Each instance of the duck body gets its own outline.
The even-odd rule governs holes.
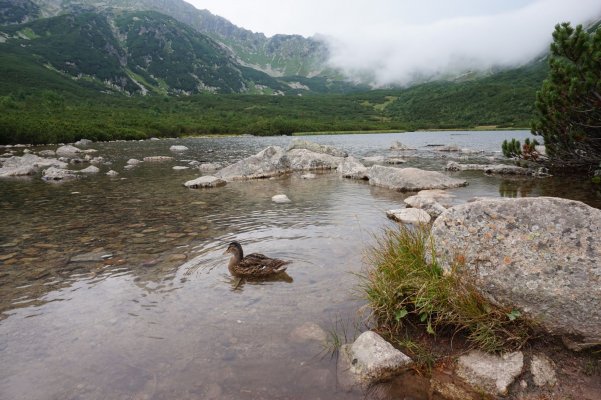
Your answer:
[[[292,262],[274,258],[270,258],[262,254],[254,253],[244,256],[242,246],[237,242],[232,242],[229,245],[225,253],[228,253],[232,254],[228,266],[228,268],[231,274],[238,277],[266,277],[284,272],[286,269],[285,265],[289,264]]]

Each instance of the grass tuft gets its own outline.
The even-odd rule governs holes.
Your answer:
[[[456,273],[464,264],[465,258],[459,255],[455,258],[451,273],[444,274],[433,254],[428,258],[433,261],[426,261],[426,253],[433,248],[428,227],[400,227],[396,229],[386,229],[383,234],[377,237],[375,245],[370,248],[367,255],[367,262],[372,266],[363,277],[361,289],[370,306],[373,319],[383,329],[400,333],[402,327],[407,324],[422,327],[430,334],[434,335],[441,332],[463,333],[471,345],[487,352],[509,351],[520,348],[533,336],[533,323],[523,318],[517,310],[493,305],[475,290],[474,286]]]

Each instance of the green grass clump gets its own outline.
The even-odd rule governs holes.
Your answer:
[[[429,334],[443,333],[463,333],[472,345],[485,351],[492,352],[512,350],[522,347],[533,334],[532,323],[521,316],[517,310],[495,306],[490,303],[463,277],[453,271],[448,274],[444,273],[432,255],[432,261],[426,261],[426,254],[432,247],[429,231],[426,227],[416,228],[401,227],[397,229],[387,229],[377,239],[376,244],[368,251],[368,262],[373,266],[364,277],[362,289],[372,311],[372,315],[380,327],[401,334],[402,328],[406,323],[424,327]],[[459,255],[454,262],[454,271],[462,267],[463,257]]]

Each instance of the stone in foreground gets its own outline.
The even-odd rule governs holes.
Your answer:
[[[472,281],[478,291],[491,302],[519,310],[522,314],[535,320],[549,333],[561,336],[571,349],[578,350],[601,343],[601,229],[601,211],[578,201],[547,197],[538,198],[494,199],[477,201],[450,208],[435,221],[432,230],[436,256],[441,266],[449,271],[454,259],[460,255],[464,265],[457,273]]]
[[[73,171],[54,167],[51,167],[45,170],[44,170],[43,174],[42,179],[46,181],[56,181],[71,180],[79,178]]]
[[[430,223],[431,217],[426,211],[416,208],[402,208],[404,209],[390,210],[387,211],[387,217],[401,223],[418,225],[421,224],[425,224]]]
[[[524,365],[524,358],[522,352],[517,352],[501,355],[502,356],[488,354],[478,350],[474,350],[467,354],[459,357],[456,368],[456,374],[471,386],[488,394],[494,396],[498,395],[505,396],[508,392],[508,388],[521,373]]]
[[[203,176],[196,179],[185,182],[184,185],[188,188],[194,189],[201,188],[211,188],[218,187],[226,185],[226,181],[223,180],[214,176]]]
[[[417,191],[427,189],[445,189],[459,187],[468,185],[466,181],[450,177],[440,172],[423,170],[416,168],[399,168],[374,165],[367,170],[367,174],[370,184],[387,188],[399,191]]]
[[[547,385],[551,387],[555,386],[557,384],[557,380],[555,370],[552,361],[543,354],[535,354],[532,358],[531,363],[530,370],[532,374],[535,385],[539,387],[542,387]]]
[[[362,389],[368,388],[371,384],[387,380],[405,370],[413,361],[407,356],[395,348],[376,333],[371,331],[368,331],[361,334],[352,345],[345,345],[341,346],[338,361],[338,381],[343,390],[349,391],[356,387]]]

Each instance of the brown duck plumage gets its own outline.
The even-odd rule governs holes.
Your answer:
[[[278,259],[270,258],[262,254],[254,253],[250,254],[245,257],[241,246],[238,242],[231,242],[228,247],[225,254],[229,253],[232,254],[229,262],[228,269],[232,275],[240,277],[262,277],[277,274],[285,271],[286,269],[285,265],[290,264],[291,262]]]

